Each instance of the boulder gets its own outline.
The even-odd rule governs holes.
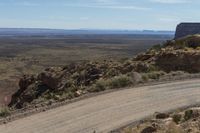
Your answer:
[[[186,110],[184,115],[184,119],[187,120],[196,118],[200,116],[200,108],[193,108]]]
[[[39,74],[37,80],[38,78],[38,82],[39,81],[43,84],[47,86],[52,89],[56,89],[58,87],[59,81],[57,77],[51,73],[49,72],[43,72]]]
[[[143,81],[142,76],[140,73],[136,72],[132,72],[130,75],[133,80],[133,83],[139,83]]]
[[[33,75],[24,75],[21,79],[20,77],[19,84],[19,90],[12,95],[11,102],[10,101],[9,106],[13,106],[14,105],[18,102],[20,97],[21,97],[21,95],[24,91],[28,89],[29,86],[34,83],[36,79],[35,79]]]
[[[35,81],[35,79],[33,75],[24,75],[21,79],[20,77],[19,83],[20,91],[24,91],[27,87]]]
[[[147,127],[140,132],[142,133],[153,133],[157,131],[158,130],[154,127],[151,126]]]
[[[163,113],[157,113],[156,115],[156,119],[164,119],[169,118],[169,114]]]

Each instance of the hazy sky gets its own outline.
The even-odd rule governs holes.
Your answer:
[[[200,22],[200,0],[0,0],[0,27],[12,27],[23,28],[27,27],[38,28],[52,28],[75,29],[83,28],[98,29],[140,29],[138,30],[144,29],[167,30],[174,30],[177,24],[181,22]]]

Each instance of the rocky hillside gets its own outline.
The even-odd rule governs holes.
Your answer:
[[[161,45],[156,45],[145,53],[139,55],[130,59],[126,59],[118,61],[108,60],[96,62],[87,62],[76,64],[72,64],[62,67],[52,68],[48,68],[42,72],[36,75],[25,75],[20,79],[19,86],[19,90],[14,94],[13,94],[11,102],[9,106],[13,108],[23,108],[32,105],[43,103],[50,104],[54,101],[62,101],[73,98],[93,92],[103,91],[107,89],[114,89],[128,86],[146,82],[149,80],[156,80],[164,76],[169,75],[175,71],[182,71],[192,73],[200,72],[200,36],[196,35],[194,36],[190,36],[177,40],[168,41]]]
[[[168,41],[162,45],[157,45],[145,53],[136,57],[137,62],[138,61],[142,61],[149,62],[160,69],[165,71],[167,72],[180,70],[189,72],[193,73],[200,72],[200,67],[199,69],[200,61],[200,36],[198,35],[193,35],[195,36],[190,36],[177,40]]]
[[[121,130],[120,133],[199,133],[200,127],[199,122],[200,124],[200,109],[199,107],[195,107],[193,108],[189,108],[185,110],[181,111],[176,111],[172,113],[166,114],[168,113],[155,113],[153,118],[148,120],[146,120],[138,124],[134,127],[128,127]]]

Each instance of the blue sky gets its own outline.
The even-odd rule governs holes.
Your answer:
[[[0,27],[7,28],[5,27],[28,28],[47,28],[70,29],[78,29],[82,28],[97,29],[127,29],[131,30],[136,29],[140,30],[144,29],[165,30],[175,30],[176,25],[181,22],[200,22],[200,0],[0,0]]]

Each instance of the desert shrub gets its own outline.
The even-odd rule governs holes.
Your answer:
[[[149,64],[144,62],[139,62],[135,64],[134,69],[135,71],[141,73],[145,73],[149,72]]]
[[[119,75],[120,72],[117,70],[113,68],[111,68],[111,70],[110,68],[106,74],[108,77],[116,76]]]
[[[196,49],[196,50],[200,50],[200,46],[199,45]]]
[[[109,88],[113,89],[114,88],[118,88],[125,87],[131,84],[132,83],[131,78],[126,75],[119,75],[121,76],[117,76],[109,80],[108,83]]]
[[[181,42],[177,41],[173,47],[176,49],[183,49],[189,46],[188,45],[186,42]]]
[[[124,57],[119,59],[119,63],[124,63],[128,61],[130,59],[128,57]]]
[[[163,44],[163,48],[164,47],[174,46],[175,45],[175,41],[168,40]]]
[[[182,115],[180,114],[174,114],[172,118],[173,118],[173,121],[177,124],[181,121]]]
[[[200,46],[199,44],[200,44],[199,40],[195,40],[194,38],[188,37],[183,39],[172,41],[167,41],[164,45],[164,47],[170,47],[168,46],[173,47],[176,49],[192,48],[196,48],[196,47]]]
[[[145,82],[149,80],[149,79],[147,75],[148,74],[142,74],[142,80]]]
[[[199,37],[195,38],[197,37],[193,37],[189,38],[188,40],[186,40],[187,45],[188,43],[188,47],[195,48],[199,47],[200,46],[200,42]]]
[[[184,118],[186,121],[192,118],[193,114],[193,110],[187,110],[186,112],[185,110]]]
[[[74,79],[75,78],[79,77],[80,74],[78,72],[74,72],[71,77]]]
[[[107,81],[108,80],[101,79],[99,80],[91,87],[89,91],[94,92],[98,92],[106,90],[106,89],[108,85],[106,84],[108,84]]]
[[[152,72],[153,73],[148,73],[148,77],[151,79],[159,79],[159,75],[160,76],[158,73]]]
[[[182,49],[187,47],[190,48],[194,49],[200,46],[200,40],[199,36],[198,36],[192,35],[194,36],[188,36],[184,38],[173,41],[167,41],[164,45],[166,48],[167,46],[174,47],[176,49]]]
[[[67,92],[66,94],[66,98],[71,99],[76,97],[75,93],[70,91],[71,92]]]
[[[173,71],[169,73],[170,75],[174,76],[178,76],[182,75],[187,74],[186,72],[182,71]]]
[[[0,117],[6,117],[10,115],[10,110],[6,107],[4,107],[0,109]]]
[[[92,87],[90,87],[88,91],[91,92],[98,92],[103,91],[107,89],[111,89],[125,87],[131,84],[132,82],[131,78],[126,75],[119,75],[121,76],[116,76],[110,79],[101,79],[96,82]]]
[[[165,75],[165,72],[161,71],[152,71],[154,72],[150,72],[146,74],[149,79],[159,79],[161,77],[159,76]]]
[[[45,93],[44,97],[46,100],[55,99],[56,95],[55,93],[50,92],[46,94]]]
[[[161,50],[162,46],[163,45],[158,44],[156,45],[155,45],[150,49],[158,51]]]
[[[159,71],[158,67],[157,67],[154,65],[149,65],[148,69],[148,73],[149,72]]]

